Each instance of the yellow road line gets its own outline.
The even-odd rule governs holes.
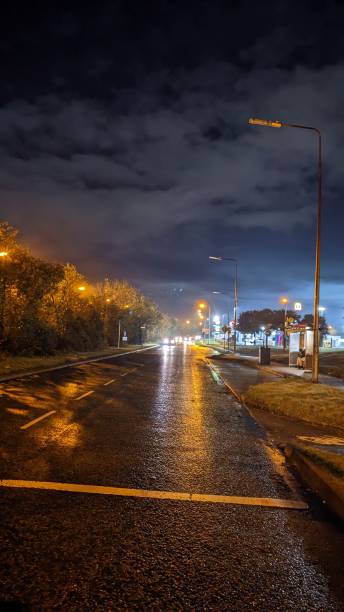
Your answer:
[[[297,509],[303,510],[308,508],[307,504],[300,500],[295,500],[268,498],[212,495],[183,492],[164,491],[123,488],[104,486],[49,482],[34,481],[14,480],[4,479],[0,481],[0,487],[37,489],[44,490],[51,490],[76,493],[109,495],[115,496],[173,500],[195,502],[203,502],[236,505],[263,506],[273,508]]]
[[[78,401],[94,393],[94,391],[90,391],[88,392],[87,392],[80,396],[76,398],[74,398],[74,401]]]
[[[115,379],[112,379],[110,380],[105,383],[104,382],[104,386],[108,386],[109,385],[115,381]]]
[[[53,414],[57,412],[54,410],[46,413],[28,423],[20,427],[20,429],[25,430]]]

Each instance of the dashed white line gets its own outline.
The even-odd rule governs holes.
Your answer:
[[[74,401],[78,401],[94,393],[93,389],[92,391],[87,392],[76,398],[74,398]]]
[[[144,364],[136,362],[132,362],[132,360],[129,364],[128,362],[128,365],[131,365],[139,367],[145,367]]]
[[[138,368],[133,368],[119,375],[123,377],[128,375],[129,373],[133,372]]]
[[[115,383],[115,379],[112,379],[110,380],[105,383],[104,382],[104,386],[107,386],[113,383],[114,381]]]
[[[29,428],[39,422],[57,412],[54,410],[52,411],[50,411],[31,421],[20,427],[20,429],[25,430]]]

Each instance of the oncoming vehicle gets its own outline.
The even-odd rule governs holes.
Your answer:
[[[162,344],[166,346],[171,345],[175,345],[175,341],[174,338],[167,337],[163,339],[161,343]]]

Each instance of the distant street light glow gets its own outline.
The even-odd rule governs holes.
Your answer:
[[[0,257],[6,257],[8,254],[9,253],[5,251],[1,251],[0,253]]]

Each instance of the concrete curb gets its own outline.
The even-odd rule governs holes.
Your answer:
[[[305,457],[293,445],[287,445],[283,451],[287,459],[294,467],[297,471],[300,479],[323,501],[324,501],[329,509],[339,520],[344,522],[344,500],[341,496],[327,481],[327,473],[326,469],[320,467]],[[245,400],[244,394],[239,393],[221,378],[229,393],[233,395],[241,405],[245,408],[252,419],[261,427],[266,431],[266,433],[273,443],[273,437],[255,418]]]
[[[295,467],[301,479],[321,500],[325,502],[330,511],[344,523],[344,498],[327,481],[328,473],[326,469],[319,466],[303,455],[298,449],[291,445],[287,445],[285,449],[285,454],[290,463]]]
[[[95,362],[100,361],[117,358],[122,356],[129,355],[148,350],[158,347],[160,345],[151,345],[151,346],[143,348],[130,351],[105,355],[99,357],[89,358],[89,359],[62,364],[58,366],[54,366],[47,368],[28,370],[11,374],[4,376],[0,377],[0,382],[6,382],[12,380],[19,379],[31,376],[36,374],[40,374],[66,368],[77,367],[77,366]]]

